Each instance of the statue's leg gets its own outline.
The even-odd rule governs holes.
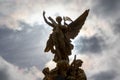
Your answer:
[[[59,60],[57,55],[55,53],[53,61],[58,62]]]
[[[52,46],[51,51],[54,55],[56,52],[56,51]]]
[[[55,46],[55,56],[57,56],[58,60],[61,60],[61,54],[59,48],[60,50],[59,45],[61,43],[58,42],[57,35],[56,33],[53,33],[52,38],[53,42]]]

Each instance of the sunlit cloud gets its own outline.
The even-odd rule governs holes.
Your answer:
[[[33,67],[29,69],[28,68],[24,69],[20,69],[19,67],[12,64],[6,61],[1,57],[0,58],[0,79],[3,80],[22,80],[20,79],[29,80],[33,80],[42,79],[43,77],[43,76],[42,72],[35,67]]]

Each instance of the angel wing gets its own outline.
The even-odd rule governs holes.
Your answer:
[[[74,21],[69,24],[68,27],[68,31],[66,32],[66,36],[68,39],[72,38],[73,39],[77,36],[85,21],[88,15],[89,11],[89,9],[87,10],[80,16]]]

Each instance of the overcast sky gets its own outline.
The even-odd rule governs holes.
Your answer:
[[[74,45],[73,53],[70,57],[70,60],[73,60],[73,57],[76,53],[77,57],[77,58],[82,59],[84,63],[83,64],[82,68],[84,69],[87,76],[88,80],[119,80],[120,78],[120,69],[119,71],[120,65],[120,11],[120,0],[0,0],[0,80],[42,80],[43,76],[41,72],[44,67],[47,66],[51,68],[55,67],[54,66],[52,61],[54,54],[53,56],[50,52],[48,53],[44,53],[44,49],[48,38],[50,33],[52,32],[52,28],[45,23],[42,16],[42,12],[46,10],[46,16],[50,16],[54,18],[59,15],[60,16],[67,16],[71,17],[72,20],[74,20],[83,13],[86,9],[90,9],[90,12],[84,25],[79,34],[72,42]]]

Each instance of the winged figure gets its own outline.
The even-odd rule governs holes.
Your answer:
[[[44,51],[46,52],[51,51],[54,55],[55,53],[55,56],[53,60],[56,62],[60,60],[69,60],[68,57],[68,55],[71,55],[71,50],[73,49],[73,45],[71,44],[71,40],[69,39],[74,39],[78,34],[82,27],[88,15],[89,11],[90,10],[87,10],[75,20],[73,21],[68,17],[65,18],[65,17],[62,19],[62,17],[58,16],[56,17],[56,21],[50,17],[49,18],[48,16],[49,22],[45,16],[45,11],[43,12],[43,16],[45,21],[49,26],[53,27],[53,31],[50,35],[46,45],[46,47]],[[68,20],[72,22],[69,24],[66,23],[67,19]],[[63,22],[61,21],[64,20],[64,24],[60,23]]]

